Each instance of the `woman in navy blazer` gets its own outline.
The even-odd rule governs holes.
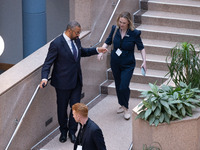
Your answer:
[[[67,133],[69,130],[69,136],[73,144],[76,139],[75,133],[77,129],[77,124],[74,119],[71,111],[68,122],[67,108],[69,103],[71,108],[72,105],[80,101],[81,97],[82,83],[82,75],[80,61],[82,56],[83,57],[94,55],[99,53],[97,52],[104,52],[108,50],[104,48],[83,48],[80,41],[79,36],[81,31],[81,27],[79,23],[75,21],[68,22],[65,32],[50,43],[49,50],[42,68],[42,80],[40,84],[40,88],[46,87],[48,77],[50,73],[51,67],[53,66],[51,77],[51,85],[55,87],[56,91],[57,99],[57,106],[58,120],[60,127],[61,137],[60,135],[59,141],[63,143],[67,140]]]
[[[80,148],[82,150],[106,150],[106,148],[102,131],[96,123],[94,122],[89,118],[88,117],[88,109],[86,105],[82,103],[77,103],[72,106],[73,116],[76,122],[80,123],[80,128],[76,141],[74,145],[74,150],[80,150],[77,148]]]
[[[117,27],[113,25],[110,33],[108,37],[102,47],[107,47],[113,43],[113,49],[111,53],[111,67],[115,82],[117,96],[118,98],[118,102],[120,106],[118,110],[117,109],[117,113],[123,113],[124,111],[124,118],[128,120],[131,116],[129,110],[128,111],[129,105],[130,90],[129,86],[133,73],[136,63],[134,52],[135,44],[137,48],[141,53],[143,61],[141,68],[143,68],[146,72],[146,54],[140,35],[141,33],[142,32],[136,29],[135,30],[132,20],[131,14],[128,12],[123,12],[118,16],[117,21]],[[99,58],[101,58],[102,54],[99,54]]]

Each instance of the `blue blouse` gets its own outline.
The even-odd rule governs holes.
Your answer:
[[[138,50],[140,50],[144,49],[144,48],[140,35],[141,33],[142,32],[136,29],[135,28],[132,32],[129,28],[126,34],[122,40],[121,37],[120,31],[118,28],[117,30],[113,40],[112,42],[112,40],[113,34],[115,30],[115,24],[114,26],[113,24],[112,29],[108,37],[105,42],[107,45],[111,45],[113,41],[114,47],[111,53],[111,64],[119,64],[126,67],[128,66],[134,69],[136,62],[134,54],[134,49],[135,45],[137,46]],[[116,53],[116,50],[119,48],[122,52],[122,53],[119,57]]]
[[[119,29],[118,28],[113,41],[114,45],[114,50],[117,50],[119,48],[123,51],[133,51],[134,53],[134,48],[136,44],[138,50],[140,50],[144,49],[144,47],[140,36],[141,32],[142,31],[140,31],[136,29],[135,28],[132,32],[129,28],[126,34],[123,39],[122,41],[121,36]],[[112,38],[114,31],[116,27],[114,24],[112,27],[112,29],[108,37],[105,42],[107,45],[111,45],[112,43]]]

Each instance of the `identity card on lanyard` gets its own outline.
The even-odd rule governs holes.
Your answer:
[[[116,52],[116,53],[119,57],[122,53],[122,51],[118,48]]]
[[[82,150],[82,146],[80,145],[78,145],[77,150]]]

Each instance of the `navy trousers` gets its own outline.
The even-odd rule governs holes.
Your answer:
[[[133,72],[135,67],[135,63],[133,57],[129,58],[127,58],[131,56],[116,56],[116,54],[115,53],[111,54],[111,67],[115,82],[117,96],[118,98],[118,103],[122,106],[126,107],[128,109],[129,104],[130,90],[129,86],[131,78],[132,78]]]
[[[74,134],[76,133],[78,124],[76,122],[73,117],[72,110],[71,111],[72,106],[76,103],[79,103],[81,98],[81,93],[82,87],[80,83],[78,83],[76,87],[73,89],[67,90],[57,89],[56,87],[57,101],[57,108],[58,122],[60,126],[60,132],[63,133],[67,133],[69,130],[69,133]],[[69,117],[67,111],[68,105],[70,105],[70,112]],[[67,119],[69,118],[69,120]]]

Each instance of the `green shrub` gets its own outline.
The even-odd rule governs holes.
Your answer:
[[[193,44],[185,42],[181,43],[179,43],[173,48],[172,48],[169,54],[166,58],[166,61],[171,63],[166,64],[168,65],[169,72],[166,74],[170,76],[175,85],[179,85],[179,82],[183,82],[187,84],[187,85],[191,83],[191,87],[196,88],[194,87],[198,87],[200,90],[200,82],[199,78],[200,72],[200,58],[199,47],[193,45]]]
[[[161,88],[154,84],[149,83],[151,90],[147,91],[142,91],[140,96],[144,98],[144,100],[138,106],[140,107],[139,112],[139,113],[135,119],[140,118],[148,121],[150,125],[155,125],[156,127],[159,123],[163,123],[166,122],[169,124],[171,120],[181,119],[187,116],[192,116],[193,112],[192,113],[193,108],[200,107],[200,95],[199,97],[200,90],[197,88],[191,88],[191,84],[188,85],[182,82],[181,81],[177,87],[173,87],[168,85],[162,85]]]

